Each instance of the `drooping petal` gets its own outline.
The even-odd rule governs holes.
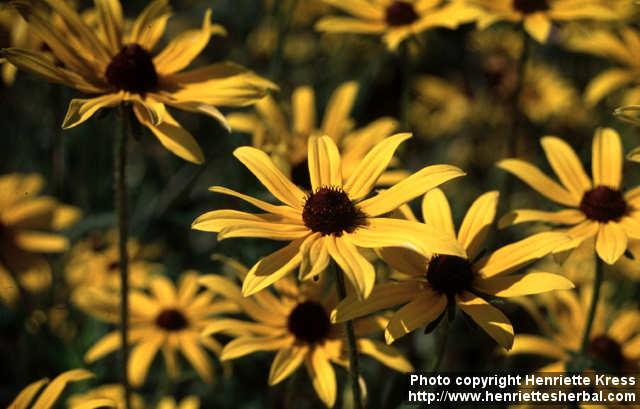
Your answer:
[[[424,288],[422,294],[396,312],[391,318],[385,331],[385,339],[388,345],[396,340],[419,327],[427,325],[439,317],[445,309],[447,304],[447,297]]]
[[[327,136],[316,137],[312,135],[308,142],[308,162],[309,172],[312,188],[315,191],[322,187],[342,187],[341,161],[337,146],[333,140]]]
[[[315,347],[311,351],[305,360],[305,366],[316,392],[320,398],[330,409],[335,403],[337,392],[336,378],[334,370],[323,348]]]
[[[473,259],[478,254],[489,232],[489,230],[494,220],[499,196],[499,192],[495,191],[490,191],[478,197],[469,208],[460,226],[458,234],[458,240],[465,249],[468,257]]]
[[[613,222],[600,224],[600,226],[596,240],[596,251],[599,257],[608,264],[612,265],[623,255],[627,248],[628,237],[625,231],[620,224]]]
[[[622,177],[623,153],[621,142],[618,134],[613,128],[599,128],[595,133],[593,141],[592,164],[592,172],[595,186],[602,185],[617,189],[620,187]]]
[[[208,383],[212,383],[214,379],[214,372],[210,357],[209,357],[205,351],[199,344],[195,335],[185,334],[179,337],[180,346],[179,347],[182,353],[187,360],[196,371],[202,380]]]
[[[514,336],[513,328],[508,318],[499,310],[481,298],[469,292],[466,292],[461,295],[456,295],[456,301],[461,310],[468,315],[501,346],[508,350],[512,348]]]
[[[93,373],[87,370],[81,369],[74,369],[62,373],[52,380],[43,391],[32,407],[32,409],[48,409],[52,408],[54,404],[68,383],[85,380],[94,377]]]
[[[565,142],[556,137],[549,136],[541,138],[541,144],[549,162],[559,179],[576,200],[581,200],[585,192],[592,188],[592,184],[574,150]]]
[[[160,348],[163,342],[163,336],[157,334],[156,336],[150,337],[139,343],[131,350],[128,366],[128,374],[131,384],[136,387],[143,385],[147,375],[150,366],[153,360]]]
[[[475,280],[474,287],[484,293],[500,297],[515,297],[527,295],[536,294],[557,290],[564,290],[574,288],[574,284],[563,276],[544,272],[527,272],[526,274],[501,276],[493,277],[486,279]]]
[[[372,264],[359,252],[356,246],[344,237],[329,236],[326,240],[328,252],[342,270],[355,289],[357,294],[360,299],[366,299],[370,294],[374,286],[376,274]]]
[[[357,340],[358,352],[365,355],[368,355],[390,368],[403,373],[412,372],[414,369],[412,365],[403,355],[399,350],[384,343],[379,341],[363,338]]]
[[[41,379],[37,381],[30,384],[21,391],[11,403],[8,407],[8,409],[26,409],[33,399],[37,393],[48,381],[47,379]]]
[[[301,246],[300,251],[302,255],[302,259],[300,267],[299,276],[301,280],[311,279],[317,276],[326,269],[330,261],[330,257],[325,238],[316,233],[319,236],[313,240],[307,240],[304,247]]]
[[[98,97],[87,99],[72,99],[70,103],[65,117],[62,126],[63,129],[67,129],[72,128],[84,122],[93,116],[100,109],[109,107],[113,107],[121,103],[123,99],[122,93],[114,93],[112,94],[106,94]]]
[[[269,375],[269,385],[272,386],[278,384],[289,376],[302,365],[308,352],[308,348],[305,346],[292,345],[292,346],[283,348],[279,350],[271,364]]]

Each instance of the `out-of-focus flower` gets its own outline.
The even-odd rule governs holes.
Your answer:
[[[323,281],[317,282],[308,281],[298,285],[294,279],[286,276],[274,284],[278,297],[267,291],[260,292],[249,298],[244,298],[240,289],[233,281],[217,275],[206,275],[199,281],[209,289],[236,302],[251,321],[232,319],[221,319],[204,329],[203,335],[224,334],[235,338],[223,348],[221,360],[231,360],[259,351],[278,351],[269,371],[269,385],[275,385],[286,379],[304,364],[318,396],[329,408],[335,404],[337,390],[336,377],[331,362],[347,368],[348,364],[343,326],[332,324],[328,317],[336,302],[335,290],[324,294]],[[359,353],[370,356],[392,369],[405,373],[413,370],[411,363],[397,350],[369,337],[382,331],[386,322],[384,318],[375,317],[354,322],[357,346]],[[248,269],[241,267],[233,269],[242,281],[248,273]]]
[[[454,133],[462,128],[469,113],[471,101],[459,87],[443,79],[433,76],[421,76],[414,81],[415,96],[410,107],[410,121],[417,133],[428,138],[433,138]]]
[[[125,409],[124,396],[124,390],[121,384],[109,384],[94,388],[84,393],[72,395],[67,401],[67,405],[68,409],[83,409],[87,403],[98,399],[111,401],[114,409]],[[200,399],[196,396],[188,396],[178,402],[172,397],[163,397],[155,406],[146,404],[140,395],[132,393],[130,397],[130,409],[139,409],[199,409],[200,405]]]
[[[120,287],[119,266],[119,258],[117,242],[117,232],[111,231],[107,233],[93,233],[87,238],[74,245],[69,252],[65,268],[65,277],[68,284],[73,291],[80,291],[86,287],[99,287],[105,290],[116,290]],[[163,268],[160,264],[150,261],[160,255],[161,249],[155,245],[144,245],[135,239],[129,239],[128,245],[129,267],[129,283],[132,288],[142,288],[146,286],[150,275],[161,273]]]
[[[494,219],[499,195],[497,191],[488,192],[480,196],[469,208],[456,235],[449,204],[443,192],[434,188],[423,197],[422,211],[425,224],[458,241],[465,250],[465,254],[454,256],[435,253],[426,256],[402,248],[384,248],[378,251],[389,266],[403,275],[398,280],[376,285],[368,299],[361,302],[351,295],[341,302],[331,316],[333,322],[341,322],[400,305],[404,305],[392,315],[385,330],[385,337],[388,344],[418,328],[442,320],[448,308],[458,307],[465,313],[500,345],[507,349],[511,348],[514,334],[512,325],[507,317],[479,294],[495,297],[514,297],[570,288],[574,285],[563,276],[542,272],[531,272],[523,274],[511,274],[523,266],[550,253],[571,240],[566,234],[552,232],[542,233],[505,246],[477,260]],[[405,209],[405,214],[411,219],[415,219],[410,210]]]
[[[640,162],[640,147],[637,147],[628,154],[628,159],[636,162]]]
[[[589,286],[579,292],[573,291],[556,292],[553,297],[539,296],[536,304],[530,300],[520,302],[539,325],[543,335],[523,334],[516,335],[511,354],[531,354],[551,358],[553,362],[539,369],[538,372],[558,372],[573,371],[566,366],[572,361],[572,357],[580,351],[582,338],[576,334],[583,334],[591,298],[591,290]],[[591,369],[607,370],[612,372],[637,371],[640,357],[640,312],[634,307],[625,308],[618,311],[604,301],[598,304],[586,351],[591,359]],[[543,307],[549,317],[544,316],[539,307]]]
[[[15,173],[0,176],[0,301],[8,305],[14,304],[19,296],[18,284],[27,292],[36,293],[48,288],[51,282],[51,270],[44,254],[64,252],[68,247],[68,240],[58,232],[74,223],[81,215],[79,209],[60,203],[52,197],[39,195],[44,185],[42,177],[36,174],[23,174]]]
[[[63,373],[59,375],[50,382],[46,378],[35,382],[25,387],[8,407],[8,409],[26,409],[30,408],[37,409],[51,409],[54,405],[63,391],[66,385],[70,382],[76,382],[88,379],[94,376],[91,372],[83,369],[74,369]],[[87,409],[110,408],[116,408],[109,399],[93,399],[87,401],[83,407]],[[46,387],[32,405],[30,404],[44,385],[48,385]]]
[[[52,333],[61,339],[65,342],[69,342],[73,340],[77,333],[77,324],[70,318],[69,309],[66,305],[59,303],[45,310],[41,309],[34,310],[25,321],[25,329],[32,334],[36,334],[45,326]]]
[[[41,40],[32,34],[29,30],[26,21],[13,9],[6,7],[0,8],[0,28],[8,33],[9,45],[12,47],[17,47],[34,50],[40,50],[43,44]],[[5,85],[9,86],[14,83],[17,70],[17,67],[5,60],[0,62],[2,79]]]
[[[149,283],[149,293],[134,289],[130,295],[130,319],[129,338],[132,345],[129,364],[129,379],[133,386],[141,386],[145,381],[150,366],[158,351],[162,352],[169,377],[174,378],[178,375],[179,369],[176,352],[180,352],[205,382],[214,382],[214,371],[210,358],[205,351],[206,348],[219,356],[222,346],[212,338],[200,338],[200,333],[205,326],[213,322],[216,314],[237,312],[237,306],[229,301],[217,299],[211,292],[198,292],[198,274],[190,270],[182,275],[176,287],[170,280],[162,276],[155,276]],[[118,323],[119,300],[109,292],[96,290],[85,292],[77,302],[80,307],[89,314],[112,323]],[[120,331],[115,331],[108,334],[91,347],[85,355],[85,361],[91,363],[118,349],[120,345]]]
[[[216,106],[244,106],[253,104],[277,86],[241,67],[227,63],[214,64],[186,72],[182,72],[205,48],[212,34],[225,34],[223,27],[211,23],[211,10],[206,11],[201,30],[189,30],[173,39],[161,52],[154,56],[150,54],[161,37],[170,14],[168,0],[155,0],[144,9],[125,34],[122,10],[119,1],[96,1],[97,29],[90,27],[75,10],[63,1],[37,0],[32,2],[16,2],[16,8],[29,24],[29,28],[44,41],[60,64],[53,64],[47,54],[23,48],[6,48],[0,54],[17,67],[44,77],[51,82],[64,84],[87,94],[95,94],[91,99],[72,99],[62,128],[71,128],[87,120],[101,108],[117,106],[124,102],[131,102],[137,120],[151,131],[166,148],[181,158],[196,163],[203,163],[204,156],[196,140],[167,111],[166,106],[209,115],[227,126],[225,118]],[[46,8],[60,16],[66,29],[61,33],[47,16]]]
[[[283,205],[275,205],[223,187],[215,186],[209,190],[240,198],[267,213],[256,214],[232,210],[214,210],[199,216],[192,224],[193,229],[218,233],[218,240],[235,237],[260,237],[290,242],[287,246],[258,261],[244,279],[243,294],[247,296],[256,293],[277,281],[299,266],[301,279],[310,279],[321,273],[333,259],[343,271],[360,298],[366,298],[373,288],[376,276],[374,267],[362,254],[359,248],[378,248],[388,246],[410,246],[422,252],[436,252],[444,254],[461,255],[463,251],[457,242],[428,226],[411,221],[380,217],[425,192],[447,181],[465,175],[460,169],[447,165],[427,166],[386,190],[367,198],[377,180],[388,165],[399,145],[412,135],[396,134],[377,143],[359,163],[348,179],[343,178],[340,154],[334,140],[327,136],[309,138],[308,146],[308,163],[312,192],[308,195],[281,173],[266,153],[251,147],[240,147],[233,153]]]
[[[617,66],[603,71],[590,81],[584,92],[584,99],[590,105],[594,105],[606,96],[626,86],[623,96],[622,105],[640,104],[640,59],[640,32],[630,27],[623,27],[616,32],[602,29],[595,29],[587,31],[577,30],[567,35],[566,44],[568,48],[578,51],[605,58],[614,62]]]
[[[337,16],[324,17],[316,23],[316,30],[330,32],[380,35],[389,49],[395,50],[403,40],[432,28],[441,27],[455,29],[461,24],[473,21],[478,15],[478,10],[459,1],[450,2],[438,0],[323,0],[327,3],[350,15],[349,17]]]
[[[324,116],[318,128],[316,117],[315,94],[313,88],[306,86],[297,87],[292,95],[290,120],[274,99],[268,96],[256,103],[256,114],[234,113],[228,116],[231,127],[236,130],[251,133],[253,137],[252,145],[268,153],[278,168],[296,184],[308,190],[311,186],[309,178],[307,158],[307,143],[310,136],[329,135],[342,151],[342,170],[344,178],[348,178],[368,151],[376,144],[393,133],[397,126],[397,121],[388,117],[381,118],[364,127],[354,130],[353,121],[349,116],[358,92],[358,85],[354,82],[345,82],[332,93],[325,111]],[[387,185],[397,183],[409,174],[401,170],[391,170],[383,173],[378,180],[378,185]]]
[[[470,0],[463,0],[467,5],[479,7],[481,13],[477,20],[479,29],[484,29],[500,21],[508,21],[514,23],[521,23],[525,31],[537,41],[543,43],[547,41],[552,29],[552,23],[556,21],[563,22],[588,19],[593,20],[614,20],[622,17],[598,0]]]
[[[539,193],[556,203],[569,207],[559,211],[546,211],[530,209],[516,210],[502,217],[499,223],[500,228],[524,222],[537,221],[573,227],[561,229],[580,242],[596,236],[595,249],[599,257],[608,264],[614,264],[626,250],[630,239],[640,239],[640,187],[635,187],[624,194],[621,190],[623,153],[619,134],[612,128],[599,128],[595,133],[593,141],[592,160],[592,171],[593,181],[589,179],[574,150],[564,141],[556,137],[548,136],[541,139],[541,144],[552,168],[560,180],[562,185],[551,179],[535,166],[518,159],[506,159],[499,162],[499,167],[513,174]]]

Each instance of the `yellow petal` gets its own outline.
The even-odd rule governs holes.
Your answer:
[[[101,29],[104,34],[111,51],[114,54],[118,53],[122,47],[122,40],[121,36],[123,28],[123,18],[121,5],[119,0],[96,0],[95,4]]]
[[[82,369],[75,369],[73,370],[67,371],[59,375],[50,382],[44,390],[31,408],[34,409],[50,409],[59,397],[63,390],[69,382],[73,382],[85,380],[93,377],[94,375],[89,371]]]
[[[115,331],[110,333],[106,335],[93,345],[86,353],[84,357],[85,362],[90,363],[94,362],[99,359],[108,354],[120,348],[121,342],[121,335],[119,331]]]
[[[309,172],[312,188],[315,191],[322,187],[342,187],[342,180],[340,154],[336,145],[332,139],[327,136],[316,137],[312,135],[308,142],[308,162]]]
[[[629,160],[637,162],[640,162],[640,147],[637,147],[630,152],[627,157]]]
[[[363,338],[357,340],[358,352],[365,355],[368,355],[390,368],[403,373],[412,372],[414,369],[412,365],[402,354],[399,350],[379,341]]]
[[[505,215],[500,219],[498,224],[499,228],[503,228],[520,223],[535,221],[545,222],[555,224],[564,224],[571,225],[580,223],[586,220],[586,216],[581,211],[574,209],[569,209],[553,212],[544,211],[529,209],[518,209]]]
[[[535,39],[541,43],[545,43],[549,36],[551,29],[551,22],[545,14],[540,12],[541,13],[536,13],[526,16],[523,22],[525,30]]]
[[[626,233],[620,224],[613,222],[601,224],[600,225],[596,241],[596,251],[599,257],[608,264],[612,265],[623,255],[627,248],[628,238]]]
[[[339,237],[331,236],[326,239],[327,248],[329,253],[352,284],[356,291],[356,293],[360,299],[366,299],[370,294],[374,286],[376,275],[373,266],[358,250],[350,241],[344,237]]]
[[[419,327],[427,325],[439,317],[445,309],[447,305],[447,298],[430,290],[424,289],[422,294],[396,312],[391,318],[385,331],[385,337],[387,344],[391,344],[396,340]]]
[[[130,352],[128,367],[128,374],[131,385],[135,387],[138,387],[143,385],[147,375],[149,368],[163,341],[163,337],[159,335],[156,335],[137,344]]]
[[[230,226],[247,222],[265,222],[269,220],[273,221],[274,219],[269,219],[266,214],[254,214],[233,210],[213,210],[215,211],[206,212],[195,219],[192,224],[192,229],[213,232],[218,232],[227,227]]]
[[[303,135],[310,135],[315,128],[316,118],[315,95],[312,87],[306,86],[302,86],[295,89],[292,94],[292,104],[293,126],[294,132]]]
[[[372,2],[364,0],[325,0],[324,2],[352,15],[363,19],[376,20],[384,19],[383,7],[376,7],[375,2]]]
[[[271,326],[257,323],[241,321],[234,319],[218,319],[206,326],[202,332],[201,336],[208,336],[216,334],[224,334],[233,337],[237,337],[245,335],[270,335],[274,333],[274,328]]]
[[[486,279],[475,280],[474,287],[484,293],[500,297],[515,297],[527,295],[536,294],[557,290],[563,290],[575,288],[572,282],[560,275],[543,272],[527,272],[526,274],[516,275],[499,276]]]
[[[370,22],[348,17],[324,17],[317,22],[314,27],[317,31],[341,33],[359,33],[366,34],[383,33],[385,29],[385,24],[381,22]]]
[[[232,224],[221,229],[217,236],[219,241],[230,238],[241,237],[255,237],[268,238],[274,240],[290,241],[304,237],[310,234],[309,228],[302,224],[296,224],[295,221],[289,222],[285,221],[279,222],[269,221],[245,221],[240,224]]]
[[[608,335],[618,342],[623,343],[633,336],[638,328],[640,328],[640,312],[636,310],[628,310],[620,313],[611,324],[608,330]]]
[[[9,272],[5,267],[0,264],[0,299],[5,305],[9,306],[13,306],[19,297],[19,292],[17,283],[14,280]]]
[[[335,373],[324,350],[320,347],[316,347],[311,350],[305,361],[305,365],[313,386],[320,399],[330,408],[335,404],[337,390]]]
[[[307,347],[294,345],[293,346],[280,349],[271,364],[269,375],[269,385],[272,386],[278,384],[289,376],[302,365],[308,351]]]
[[[31,383],[20,392],[8,407],[8,409],[26,409],[37,393],[48,381],[47,379],[41,379],[41,380]]]
[[[603,98],[614,91],[623,87],[635,79],[635,75],[634,72],[628,69],[612,68],[604,71],[599,74],[590,81],[585,90],[584,98],[589,106],[594,106]]]
[[[595,133],[593,141],[592,164],[592,172],[595,186],[602,185],[617,189],[621,186],[620,185],[622,176],[623,152],[619,134],[613,128],[599,128]]]
[[[631,359],[636,359],[640,358],[640,335],[637,335],[626,343],[623,347],[623,355]]]
[[[421,207],[422,209],[423,220],[445,234],[454,237],[456,236],[451,213],[451,209],[448,201],[443,191],[437,188],[426,193],[423,198]]]
[[[356,81],[350,81],[339,86],[332,94],[327,104],[321,126],[322,133],[328,136],[335,141],[339,141],[349,126],[349,116],[357,95],[359,87]]]
[[[481,298],[476,296],[468,292],[466,292],[461,295],[456,296],[457,305],[469,316],[500,345],[508,350],[512,348],[514,336],[513,328],[508,318],[498,309],[494,307]]]
[[[301,280],[311,279],[317,276],[326,269],[330,261],[330,257],[325,238],[319,237],[314,240],[309,240],[305,242],[305,246],[301,248],[302,259],[300,267],[299,276]],[[316,235],[320,236],[317,232]]]
[[[278,336],[268,337],[255,337],[248,336],[237,338],[226,344],[220,357],[222,361],[232,360],[259,351],[271,351],[286,347],[292,344],[292,339],[289,337]]]
[[[584,193],[593,187],[581,163],[574,150],[565,142],[557,137],[548,136],[541,139],[541,144],[549,162],[559,179],[576,200],[581,200]]]
[[[568,356],[564,349],[555,342],[539,336],[529,335],[517,335],[514,340],[513,347],[509,352],[509,354],[527,354],[540,355],[551,358],[563,360],[567,359]]]
[[[384,191],[370,198],[360,202],[359,207],[367,216],[377,216],[391,211],[414,198],[450,180],[466,174],[456,167],[448,165],[432,165],[424,168],[395,185]]]
[[[69,244],[67,239],[61,235],[34,231],[19,231],[14,234],[14,243],[20,248],[28,252],[43,253],[56,253],[65,251],[68,247]]]
[[[169,18],[171,9],[170,9],[168,0],[152,0],[138,16],[133,23],[130,34],[129,42],[138,44],[147,50],[151,51],[164,32],[167,20]]]
[[[106,94],[98,97],[87,99],[72,99],[62,125],[62,129],[67,129],[72,128],[84,122],[93,116],[100,109],[109,107],[113,107],[121,103],[123,99],[121,93],[116,93],[114,94]]]
[[[494,221],[499,196],[499,192],[495,191],[491,191],[483,194],[475,200],[468,210],[460,226],[458,234],[458,242],[464,247],[469,258],[475,258],[482,246]]]
[[[199,344],[195,336],[188,334],[184,334],[179,338],[180,350],[187,360],[196,371],[202,380],[208,383],[212,383],[214,379],[214,372],[210,357],[207,354]]]
[[[429,261],[427,257],[412,250],[400,247],[383,247],[377,251],[380,256],[390,268],[402,273],[417,277],[421,277],[426,273],[427,265]]]

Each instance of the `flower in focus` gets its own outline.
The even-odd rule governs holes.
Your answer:
[[[376,275],[373,265],[362,255],[358,248],[376,248],[388,246],[412,247],[421,252],[434,252],[457,255],[462,254],[462,250],[456,241],[425,225],[405,220],[379,217],[440,184],[465,174],[459,169],[448,165],[427,166],[386,190],[367,198],[376,182],[391,160],[396,149],[411,134],[397,134],[383,140],[374,146],[360,162],[347,180],[343,179],[340,154],[333,139],[327,136],[309,138],[308,146],[308,165],[312,190],[307,194],[281,173],[265,152],[251,147],[240,147],[233,153],[283,205],[275,205],[223,187],[215,186],[209,190],[239,198],[266,212],[258,214],[232,210],[214,210],[199,216],[192,224],[193,229],[218,233],[218,240],[235,237],[260,237],[291,242],[287,246],[258,261],[250,270],[243,282],[243,295],[248,296],[269,286],[299,266],[301,279],[310,279],[321,273],[333,259],[346,275],[360,298],[366,298],[373,288]]]
[[[332,313],[332,322],[342,322],[396,306],[403,305],[390,319],[385,331],[385,337],[388,344],[420,327],[439,322],[444,316],[447,309],[457,306],[500,345],[507,349],[511,349],[514,334],[512,324],[502,312],[487,301],[487,297],[514,297],[574,287],[572,283],[562,276],[543,272],[531,272],[523,274],[511,274],[527,264],[550,253],[571,240],[565,234],[549,232],[539,234],[505,246],[488,255],[481,257],[484,243],[494,219],[499,195],[496,191],[488,192],[477,198],[467,212],[456,235],[449,204],[441,189],[433,189],[422,198],[422,213],[426,224],[458,241],[465,250],[463,255],[449,255],[434,253],[428,257],[402,248],[384,248],[379,251],[381,256],[390,267],[400,273],[399,280],[380,284],[374,288],[369,298],[361,302],[351,294],[343,300]],[[410,219],[416,218],[407,210]]]
[[[481,12],[477,20],[478,27],[482,30],[500,21],[506,21],[514,23],[521,23],[525,31],[538,42],[545,43],[550,36],[553,21],[565,22],[579,20],[614,20],[622,17],[598,0],[468,0],[464,0],[467,5],[478,7]]]
[[[244,106],[254,104],[276,85],[236,65],[224,63],[210,65],[190,71],[182,71],[203,51],[213,34],[224,34],[224,28],[210,23],[211,11],[207,10],[200,30],[189,30],[176,37],[160,52],[154,56],[152,52],[161,37],[170,14],[168,0],[155,0],[148,5],[133,23],[129,32],[125,33],[121,6],[118,1],[96,1],[98,29],[91,28],[65,1],[37,0],[30,2],[15,2],[17,10],[29,24],[29,28],[44,41],[60,64],[53,64],[47,54],[29,49],[17,48],[2,49],[1,55],[18,67],[44,77],[51,82],[64,84],[87,94],[94,94],[90,99],[72,99],[62,128],[71,128],[87,120],[101,108],[116,106],[124,102],[131,102],[137,120],[154,134],[163,146],[181,158],[196,163],[205,161],[201,149],[191,134],[182,127],[167,110],[166,106],[209,115],[228,127],[225,118],[216,106]],[[47,6],[62,19],[66,30],[61,33],[47,16]]]
[[[560,180],[559,184],[547,176],[537,167],[519,159],[506,159],[499,162],[498,166],[514,175],[542,195],[553,201],[570,208],[558,211],[546,211],[530,209],[516,210],[504,216],[499,223],[501,228],[511,225],[525,222],[536,221],[573,227],[562,229],[580,242],[595,237],[595,249],[599,257],[608,264],[614,264],[627,249],[629,239],[640,239],[640,186],[625,193],[621,191],[623,154],[620,138],[616,131],[610,128],[600,128],[594,134],[592,154],[592,171],[593,181],[587,176],[574,150],[564,141],[556,137],[548,136],[541,139],[541,144],[552,168]]]
[[[68,247],[68,240],[58,232],[74,223],[80,216],[80,210],[74,207],[62,204],[52,197],[39,195],[44,185],[42,177],[36,174],[24,174],[15,173],[0,176],[0,301],[8,305],[13,305],[19,297],[18,283],[26,292],[39,293],[51,285],[51,268],[43,254],[64,252]]]
[[[516,335],[511,354],[530,354],[542,356],[554,361],[538,370],[538,372],[573,372],[570,366],[573,356],[580,350],[582,338],[576,334],[583,334],[591,298],[591,291],[588,286],[579,293],[574,291],[564,291],[555,293],[553,297],[538,296],[535,303],[528,300],[523,305],[541,329],[544,335],[522,334]],[[591,360],[591,369],[597,369],[615,373],[627,371],[637,372],[640,358],[640,312],[634,307],[624,308],[617,311],[606,302],[601,302],[597,308],[586,351]],[[541,313],[542,308],[547,311],[548,318]]]
[[[432,28],[443,27],[453,29],[464,23],[472,21],[477,17],[478,13],[474,7],[470,7],[459,1],[449,2],[437,0],[323,0],[327,3],[350,15],[349,17],[337,16],[324,17],[315,24],[318,31],[331,32],[381,35],[385,43],[390,50],[395,50],[403,40]]]
[[[306,86],[297,87],[292,93],[291,116],[292,120],[288,120],[287,115],[269,95],[255,105],[256,114],[233,113],[228,116],[230,126],[235,130],[251,133],[253,137],[252,145],[269,154],[279,169],[297,185],[307,189],[311,187],[309,178],[307,158],[307,141],[311,135],[329,135],[342,151],[342,163],[343,177],[348,178],[368,151],[377,143],[392,134],[397,127],[397,121],[388,117],[381,118],[362,128],[354,130],[350,114],[358,93],[358,86],[356,82],[346,82],[337,88],[330,97],[319,128],[316,122],[315,94],[313,88]],[[400,170],[385,171],[378,180],[378,184],[385,185],[396,183],[409,174]]]
[[[133,344],[129,360],[129,378],[132,385],[138,387],[144,383],[150,366],[157,353],[161,351],[164,358],[169,377],[175,379],[179,372],[179,368],[176,352],[180,352],[205,382],[214,382],[214,373],[210,358],[205,351],[206,349],[219,356],[222,346],[212,338],[200,338],[200,333],[204,327],[214,321],[216,314],[237,311],[237,306],[231,302],[216,299],[212,293],[198,291],[198,274],[191,271],[183,273],[176,287],[169,279],[162,276],[155,276],[149,283],[149,293],[134,289],[130,295],[130,317],[129,340]],[[100,319],[114,323],[119,322],[119,300],[109,292],[95,290],[87,293],[77,302],[85,312]],[[120,345],[120,331],[114,331],[105,336],[91,347],[85,355],[85,361],[91,363],[118,349]]]
[[[75,382],[85,380],[93,377],[92,373],[86,370],[80,369],[75,369],[62,373],[50,382],[46,378],[35,382],[25,387],[8,407],[10,409],[25,409],[29,408],[38,409],[49,409],[53,407],[66,385],[70,382]],[[87,409],[110,408],[116,408],[109,400],[101,399],[93,399],[87,401],[83,407]],[[29,405],[34,399],[40,390],[45,384],[47,386],[33,404]]]
[[[75,244],[70,250],[65,267],[65,277],[68,284],[75,292],[87,287],[100,287],[105,290],[117,290],[120,286],[118,245],[116,230],[104,234],[96,232],[85,239]],[[129,285],[134,288],[145,288],[151,275],[161,273],[163,268],[160,264],[150,261],[160,255],[160,249],[153,245],[144,245],[135,239],[129,239],[128,246],[129,263],[128,268]]]
[[[92,389],[86,392],[72,395],[67,401],[67,405],[68,409],[83,409],[87,403],[100,399],[100,400],[111,401],[113,409],[125,409],[124,396],[124,390],[121,384],[107,384]],[[143,409],[147,408],[166,409],[199,409],[200,405],[200,401],[198,397],[193,395],[185,397],[178,403],[173,397],[164,397],[154,406],[146,404],[140,395],[132,393],[130,397],[130,409]]]
[[[274,284],[278,297],[267,291],[256,293],[252,298],[244,298],[240,289],[233,281],[217,275],[202,276],[200,282],[210,290],[218,293],[236,302],[251,321],[232,319],[221,319],[205,328],[203,335],[223,334],[235,338],[223,348],[221,360],[231,360],[259,351],[277,351],[269,372],[269,385],[276,385],[290,376],[304,364],[316,392],[326,406],[333,407],[337,393],[336,376],[331,362],[349,369],[343,327],[330,322],[329,315],[336,302],[336,293],[332,291],[323,296],[323,281],[318,282],[306,281],[299,285],[290,277],[285,277]],[[357,346],[360,353],[372,357],[392,369],[405,373],[412,371],[413,367],[396,349],[367,337],[382,330],[386,321],[382,318],[371,318],[354,322]],[[239,265],[234,270],[241,280],[249,271]]]

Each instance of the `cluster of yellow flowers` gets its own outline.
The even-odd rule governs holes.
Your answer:
[[[448,164],[428,164],[411,173],[395,153],[413,134],[395,131],[410,124],[427,137],[457,133],[477,108],[497,98],[512,102],[532,124],[565,119],[577,104],[586,110],[619,89],[626,89],[617,116],[640,127],[639,109],[640,32],[625,23],[633,11],[612,0],[325,0],[315,27],[320,32],[377,35],[388,49],[410,59],[412,42],[423,31],[474,23],[479,31],[502,21],[516,24],[516,31],[479,34],[470,47],[485,54],[486,69],[502,76],[491,92],[473,101],[460,85],[432,76],[422,76],[409,86],[416,94],[404,123],[386,115],[358,128],[351,114],[360,90],[356,80],[340,84],[329,98],[321,121],[317,121],[316,96],[312,86],[297,86],[290,95],[290,110],[273,97],[279,85],[228,61],[185,70],[204,51],[211,37],[227,35],[224,28],[211,22],[211,10],[206,11],[200,28],[182,32],[156,53],[171,11],[167,0],[152,0],[134,21],[126,21],[119,0],[95,0],[94,9],[81,13],[64,0],[15,0],[3,24],[12,25],[13,47],[2,49],[4,80],[14,81],[16,67],[86,94],[70,102],[62,127],[72,128],[88,120],[101,109],[122,106],[122,122],[134,118],[154,135],[165,148],[186,161],[201,164],[207,159],[195,138],[169,112],[168,107],[214,117],[226,130],[251,134],[252,146],[241,146],[232,153],[272,196],[254,197],[225,186],[211,186],[209,191],[238,199],[260,210],[256,213],[229,208],[211,210],[194,219],[191,229],[217,233],[217,239],[264,238],[285,244],[248,267],[221,254],[214,256],[233,276],[184,271],[175,285],[163,272],[160,247],[130,239],[122,244],[128,263],[126,284],[120,281],[122,264],[117,232],[97,233],[77,242],[65,256],[65,280],[74,306],[105,323],[125,325],[105,335],[84,353],[88,365],[118,350],[130,350],[124,385],[105,385],[68,399],[69,408],[151,408],[128,388],[144,386],[155,357],[161,353],[169,379],[178,378],[181,354],[205,383],[215,380],[214,353],[228,375],[229,361],[260,351],[275,351],[267,379],[270,386],[279,384],[304,365],[317,396],[329,408],[337,402],[338,384],[334,364],[351,372],[356,407],[366,401],[366,382],[357,369],[358,356],[368,356],[398,372],[414,371],[413,363],[392,343],[419,328],[445,331],[459,309],[510,354],[529,353],[550,357],[555,361],[540,371],[564,371],[575,367],[575,356],[590,357],[589,365],[603,364],[607,369],[637,371],[640,358],[640,314],[636,305],[616,310],[600,301],[604,266],[640,259],[640,188],[623,185],[624,150],[618,131],[608,126],[594,130],[590,177],[571,145],[555,135],[538,139],[555,178],[528,162],[511,156],[495,164],[564,209],[551,211],[532,208],[503,211],[510,203],[496,189],[479,195],[456,226],[450,202],[441,187],[466,176],[462,169]],[[16,173],[0,177],[0,302],[15,307],[22,293],[37,293],[49,287],[53,278],[45,253],[67,252],[70,243],[60,232],[81,218],[80,210],[39,194],[44,184],[40,176]],[[618,64],[589,81],[583,99],[552,67],[528,63],[528,34],[540,45],[552,41],[569,49],[604,57]],[[30,406],[46,379],[27,386],[9,406],[13,408],[52,408],[67,383],[89,379],[92,373],[77,368],[57,376]],[[545,336],[518,334],[496,301],[505,297],[526,308]],[[580,251],[596,259],[593,277],[577,291],[562,270],[562,261]],[[542,228],[517,241],[506,243],[493,231],[526,222],[542,222]],[[157,408],[198,409],[200,399],[192,395],[177,403],[171,396],[160,399]],[[223,115],[219,107],[250,107],[255,109]],[[628,154],[628,159],[640,163],[640,146]],[[419,219],[409,205],[416,199],[421,199]],[[587,20],[605,25],[595,29],[578,23]],[[552,325],[540,313],[541,304],[555,321]],[[552,255],[554,266],[540,264]],[[347,14],[327,16],[335,9]],[[620,23],[615,31],[605,23]],[[123,311],[123,298],[131,307]]]

